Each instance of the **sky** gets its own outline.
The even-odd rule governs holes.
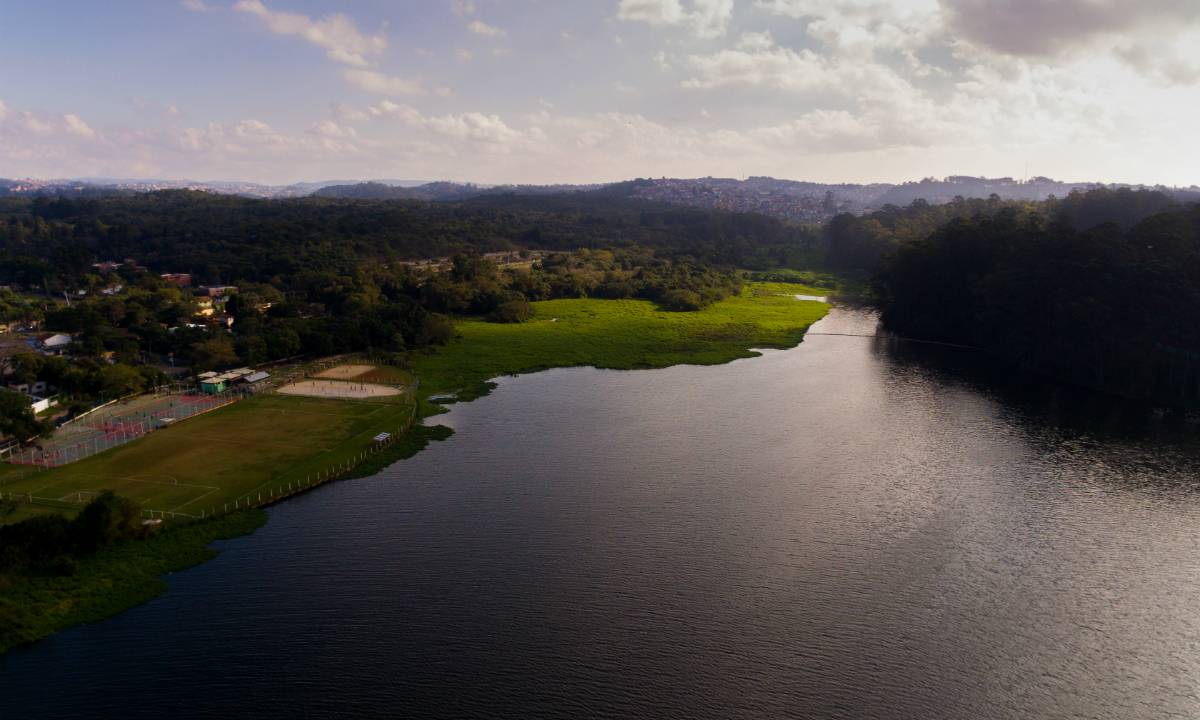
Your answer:
[[[958,174],[1186,185],[1200,183],[1200,6],[1197,0],[493,0],[0,0],[0,177],[108,177],[270,182],[381,178],[499,183],[583,183],[634,178],[762,175],[827,182],[892,182]]]

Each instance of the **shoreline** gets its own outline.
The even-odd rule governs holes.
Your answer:
[[[250,535],[269,519],[264,507],[333,481],[367,477],[424,449],[431,442],[447,439],[454,431],[443,425],[426,425],[424,420],[448,412],[448,405],[475,400],[492,392],[496,379],[568,367],[590,367],[613,370],[654,370],[680,365],[712,366],[763,355],[759,350],[785,350],[799,346],[811,326],[828,314],[830,303],[802,302],[786,297],[787,305],[769,304],[770,283],[749,283],[741,295],[692,314],[663,312],[640,300],[592,300],[544,301],[531,324],[501,325],[468,319],[460,323],[461,334],[445,347],[413,357],[413,374],[418,378],[413,423],[392,445],[367,455],[330,479],[291,491],[251,509],[168,526],[148,540],[126,542],[84,559],[78,576],[34,578],[0,587],[0,627],[14,628],[0,637],[0,655],[79,624],[101,621],[152,599],[168,589],[163,575],[200,564],[220,553],[209,546],[213,541]],[[694,325],[686,342],[673,344],[665,353],[654,346],[662,340],[654,334],[631,339],[647,320],[660,330],[675,325]],[[534,351],[498,358],[485,352],[498,335],[510,344],[524,334]],[[570,344],[553,343],[530,331],[546,325],[569,333],[574,318],[592,333],[569,334]],[[773,315],[750,329],[736,323],[741,313],[723,313],[727,303],[752,314],[768,308]],[[585,324],[601,309],[617,319],[603,328]],[[21,599],[36,606],[48,601],[47,592],[62,600],[40,613],[22,606]],[[113,574],[135,566],[140,573],[132,579]],[[565,306],[583,311],[559,322]],[[145,553],[155,562],[130,565],[133,559]],[[781,325],[769,325],[778,315],[786,319]],[[694,323],[707,312],[709,322]],[[583,354],[574,346],[583,342]],[[463,366],[463,356],[473,361]]]

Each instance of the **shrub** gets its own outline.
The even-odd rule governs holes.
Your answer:
[[[504,323],[520,323],[529,320],[533,315],[533,310],[531,305],[528,301],[522,300],[510,300],[499,305],[487,318],[493,322]]]

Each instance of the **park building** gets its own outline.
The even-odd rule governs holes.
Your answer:
[[[213,371],[203,373],[199,375],[200,387],[202,393],[213,395],[218,394],[236,385],[247,385],[253,388],[259,387],[270,375],[264,371],[256,372],[249,368],[244,367],[221,373]]]

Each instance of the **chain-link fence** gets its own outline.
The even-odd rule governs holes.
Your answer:
[[[153,431],[197,415],[231,404],[244,396],[244,390],[234,389],[211,395],[181,392],[176,388],[167,388],[153,394],[142,396],[123,402],[106,404],[61,426],[51,436],[32,446],[11,452],[7,459],[9,463],[47,468],[62,466],[135,440]]]

